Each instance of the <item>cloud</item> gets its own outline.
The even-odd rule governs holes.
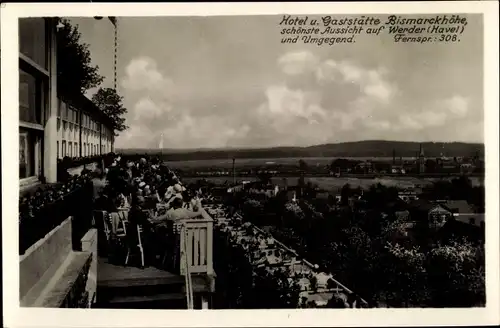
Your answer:
[[[172,81],[164,76],[158,69],[155,61],[149,57],[141,57],[132,60],[127,66],[125,70],[126,75],[122,83],[123,87],[128,90],[138,91],[147,90],[156,90],[164,92],[171,92],[173,85]]]
[[[455,95],[443,101],[443,109],[448,111],[450,113],[458,117],[463,117],[467,115],[469,107],[469,101],[467,98],[457,95]]]
[[[164,146],[167,148],[179,148],[179,144],[184,148],[219,148],[232,146],[234,140],[245,138],[250,130],[250,126],[243,124],[239,126],[231,124],[222,120],[217,116],[195,117],[184,114],[176,123],[165,128],[162,132],[164,134],[165,142]]]
[[[141,57],[132,60],[126,67],[126,74],[122,83],[123,88],[127,91],[128,99],[134,99],[133,104],[127,118],[130,128],[121,134],[119,138],[119,144],[124,147],[138,148],[151,147],[158,147],[161,133],[164,137],[164,148],[187,148],[220,147],[230,146],[232,142],[246,137],[250,130],[249,126],[244,123],[233,120],[227,121],[219,115],[199,111],[193,112],[191,108],[180,105],[176,102],[175,85],[174,81],[159,70],[155,61],[147,57]],[[217,105],[211,105],[211,110]]]
[[[278,64],[281,69],[285,74],[292,75],[302,75],[310,73],[315,73],[320,60],[310,52],[306,51],[300,51],[298,52],[291,52],[284,55],[278,59]]]
[[[277,58],[275,63],[278,74],[270,84],[263,86],[262,100],[254,95],[254,105],[239,99],[248,97],[250,90],[235,85],[237,80],[226,81],[221,85],[211,83],[202,89],[202,84],[184,85],[177,91],[176,81],[165,74],[151,58],[141,57],[133,59],[127,67],[122,85],[127,92],[127,99],[133,103],[127,120],[131,128],[119,138],[120,144],[129,147],[157,147],[160,134],[164,134],[164,148],[204,148],[235,147],[304,146],[323,143],[367,139],[419,140],[445,134],[447,138],[457,138],[452,126],[469,117],[470,99],[456,94],[439,98],[411,99],[412,90],[406,88],[397,74],[386,67],[378,66],[366,66],[356,61],[339,59],[332,57],[323,59],[308,51],[286,52]],[[471,136],[482,131],[467,130],[467,135]],[[477,121],[475,127],[481,126],[482,122]],[[252,86],[259,82],[253,81]]]
[[[273,138],[270,142],[280,140],[306,145],[327,142],[341,136],[342,131],[354,130],[361,127],[377,130],[391,130],[391,123],[383,117],[379,118],[374,116],[378,109],[392,100],[397,93],[397,87],[386,79],[387,72],[384,68],[368,69],[349,61],[337,61],[331,58],[323,61],[309,51],[289,52],[278,58],[277,63],[282,75],[281,83],[269,86],[266,91],[266,102],[260,105],[256,112],[273,132]],[[300,138],[295,138],[292,134],[300,131]]]

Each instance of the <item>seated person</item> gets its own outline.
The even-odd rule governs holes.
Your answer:
[[[201,209],[202,207],[201,200],[196,196],[191,195],[193,194],[187,193],[186,192],[186,196],[183,196],[184,201],[185,199],[184,207],[188,209],[193,211],[197,211]]]
[[[181,185],[176,183],[176,184],[169,186],[166,191],[164,197],[167,200],[171,198],[173,196],[183,191]]]
[[[145,201],[144,197],[140,196],[134,196],[132,202],[132,206],[129,213],[129,222],[132,224],[146,225],[147,226],[149,222],[148,219],[147,215],[145,213]]]
[[[130,205],[128,197],[123,193],[120,193],[118,196],[119,206],[117,207],[122,208],[130,208]]]
[[[175,199],[180,199],[182,202],[183,198],[182,191],[182,187],[178,184],[174,186],[172,193],[169,194],[169,193],[168,189],[167,192],[165,196],[164,205],[166,207],[171,209],[172,203]]]
[[[172,202],[172,207],[163,215],[161,215],[152,220],[153,223],[160,225],[166,225],[168,221],[174,222],[175,223],[185,219],[191,219],[196,217],[202,215],[202,210],[194,211],[184,208],[182,199],[178,198],[174,198]]]

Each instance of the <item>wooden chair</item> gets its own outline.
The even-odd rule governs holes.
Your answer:
[[[119,233],[123,233],[125,234],[127,233],[126,229],[127,230],[126,226],[128,222],[128,216],[129,210],[127,209],[119,209],[117,213],[118,213],[119,223],[118,221],[117,231],[115,232]]]
[[[166,236],[167,242],[165,251],[163,255],[162,264],[163,267],[167,266],[169,270],[173,270],[174,272],[178,269],[178,263],[180,259],[179,253],[180,251],[180,232],[182,225],[171,222],[168,222],[166,232],[167,232]],[[168,259],[170,263],[166,263]]]
[[[93,220],[98,230],[102,230],[104,233],[107,242],[109,242],[111,235],[111,231],[109,215],[106,211],[98,210],[94,210],[93,213]]]
[[[103,251],[109,255],[107,256],[112,256],[117,249],[121,246],[127,234],[123,232],[123,228],[119,231],[114,232],[113,227],[111,215],[106,211],[94,211],[94,219],[96,223],[98,230],[104,232],[105,243]]]
[[[127,253],[125,261],[125,265],[128,265],[128,262],[131,254],[134,249],[138,249],[139,250],[139,254],[141,258],[141,268],[144,268],[145,264],[144,255],[144,250],[142,242],[142,238],[141,236],[143,232],[142,226],[140,225],[136,225],[136,227],[137,239],[133,238],[128,238],[128,246]]]

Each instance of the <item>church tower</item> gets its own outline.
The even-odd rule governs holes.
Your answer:
[[[418,162],[419,173],[425,173],[425,157],[424,150],[422,144],[420,144],[420,148]]]

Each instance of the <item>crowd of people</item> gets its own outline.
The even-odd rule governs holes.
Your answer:
[[[126,243],[135,247],[139,243],[144,253],[145,262],[150,265],[164,264],[166,255],[175,262],[179,248],[179,238],[180,226],[184,220],[202,217],[203,213],[200,195],[200,191],[184,187],[175,174],[157,158],[150,158],[143,157],[136,161],[122,159],[120,156],[115,156],[105,168],[98,170],[99,178],[94,181],[95,209],[109,213],[112,229],[112,239],[116,241],[120,224],[126,224]]]

